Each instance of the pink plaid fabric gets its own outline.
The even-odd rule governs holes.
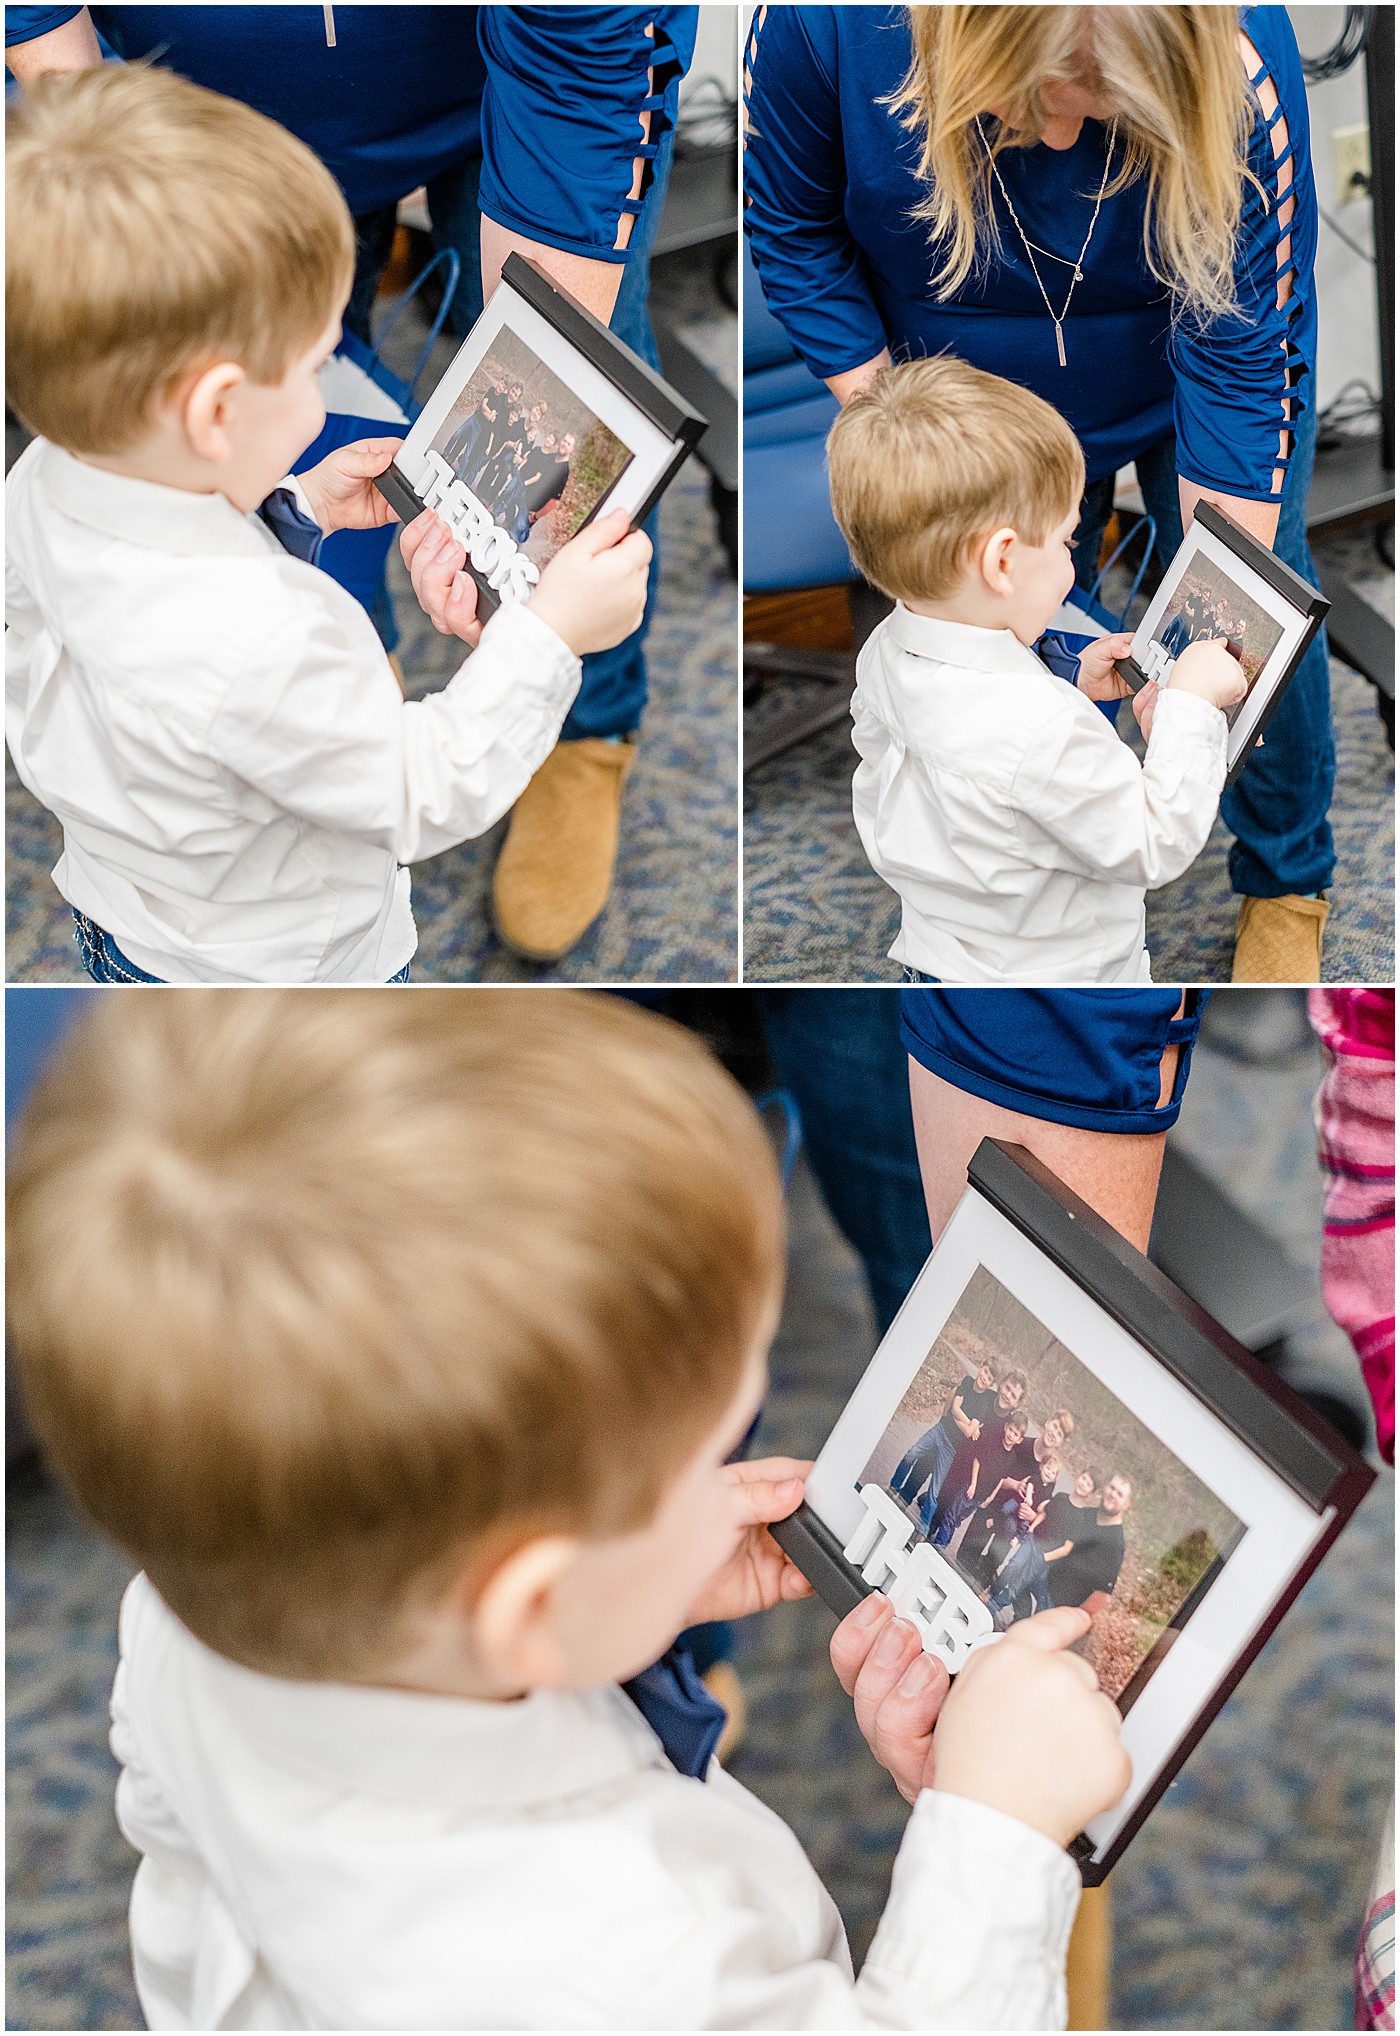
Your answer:
[[[1309,1014],[1331,1060],[1314,1105],[1321,1163],[1329,1178],[1325,1201],[1322,1276],[1326,1307],[1353,1342],[1375,1409],[1379,1445],[1385,1460],[1394,1463],[1395,1397],[1394,1298],[1395,1252],[1394,1225],[1395,1133],[1394,990],[1310,990]]]
[[[1395,1897],[1393,1813],[1381,1849],[1376,1879],[1357,1956],[1355,1998],[1355,2025],[1356,2029],[1393,2031],[1395,2027]]]

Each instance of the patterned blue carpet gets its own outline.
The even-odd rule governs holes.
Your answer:
[[[693,458],[667,492],[661,507],[661,584],[647,645],[651,692],[636,763],[624,793],[616,881],[606,910],[572,953],[550,968],[519,961],[496,942],[489,919],[490,878],[508,824],[414,868],[412,899],[421,942],[413,966],[416,981],[727,982],[737,977],[736,588],[717,534],[706,471]],[[21,787],[7,759],[7,981],[29,983],[83,980],[72,938],[71,914],[49,879],[61,847],[58,825]],[[391,554],[391,585],[402,638],[399,651],[411,695],[439,688],[459,665],[461,645],[436,634],[417,606],[396,548]],[[693,323],[706,321],[731,357],[737,352],[733,321],[712,298],[707,265],[671,255],[653,269],[653,297]]]
[[[887,957],[900,920],[897,900],[867,864],[850,816],[850,784],[855,761],[845,720],[754,773],[744,784],[745,979],[778,982],[897,982],[900,970]],[[1323,959],[1325,981],[1387,983],[1394,978],[1394,773],[1371,686],[1335,657],[1330,670],[1339,767],[1331,816],[1339,856]],[[1155,980],[1193,983],[1228,982],[1238,907],[1230,888],[1226,859],[1229,837],[1218,820],[1199,859],[1180,879],[1147,897],[1147,935]],[[1369,533],[1330,540],[1324,554],[1366,570],[1365,596],[1393,617],[1393,577],[1377,573]],[[788,698],[802,699],[801,682],[789,682]],[[762,702],[758,712],[771,714],[780,697]]]
[[[1115,1934],[1113,2026],[1132,2029],[1347,2029],[1351,1958],[1393,1773],[1393,1478],[1384,1476],[1112,1877]],[[127,1961],[124,1912],[133,1861],[112,1820],[113,1764],[104,1744],[117,1603],[129,1565],[76,1517],[42,1476],[12,1479],[8,1505],[8,2027],[30,2029],[120,2029],[140,2026]],[[750,1699],[750,1728],[733,1770],[793,1824],[840,1904],[859,1957],[877,1921],[906,1812],[892,1785],[867,1752],[825,1658],[830,1616],[806,1603],[739,1627],[737,1661]],[[1316,1052],[1304,1044],[1276,1067],[1251,1068],[1201,1048],[1176,1138],[1300,1263],[1316,1267],[1321,1198],[1307,1109],[1317,1077]],[[801,1166],[793,1186],[789,1287],[761,1445],[814,1453],[869,1356],[874,1336],[861,1273]],[[1298,1340],[1295,1376],[1349,1387],[1352,1359],[1319,1307]]]

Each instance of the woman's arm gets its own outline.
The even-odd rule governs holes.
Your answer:
[[[867,388],[881,370],[891,365],[892,359],[889,349],[885,346],[876,357],[860,366],[825,378],[828,387],[843,408],[855,396]]]
[[[26,89],[35,77],[49,71],[72,71],[99,66],[103,60],[88,9],[82,6],[67,20],[42,35],[8,44],[6,51],[6,65],[22,89]],[[11,9],[10,15],[22,14],[23,9]]]
[[[1262,129],[1251,141],[1250,162],[1264,194],[1248,181],[1243,192],[1235,280],[1241,315],[1219,319],[1201,332],[1183,320],[1170,342],[1177,383],[1176,412],[1180,503],[1184,528],[1201,499],[1214,502],[1263,543],[1273,544],[1294,430],[1311,364],[1295,333],[1298,275],[1311,273],[1316,237],[1316,202],[1307,142],[1306,104],[1295,43],[1285,15],[1283,22],[1263,24],[1285,39],[1268,62],[1243,30],[1239,37],[1241,60],[1256,92]],[[1280,95],[1280,84],[1299,124],[1295,133]]]
[[[888,361],[887,334],[867,283],[863,258],[847,227],[844,210],[846,173],[837,65],[840,8],[771,6],[758,10],[744,50],[744,225],[767,305],[808,367],[844,403]]]

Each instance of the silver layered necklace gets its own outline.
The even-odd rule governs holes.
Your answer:
[[[1094,233],[1110,174],[1116,133],[1116,122],[1109,130],[1107,155],[1103,174],[1088,229],[1078,257],[1072,260],[1032,242],[1025,231],[998,171],[995,156],[983,136],[988,152],[990,168],[1026,251],[1029,264],[1054,327],[1059,364],[1062,368],[1068,366],[1062,329],[1076,288],[1083,279],[1083,262]],[[1035,253],[1072,269],[1070,284],[1061,310],[1056,314],[1035,261]]]

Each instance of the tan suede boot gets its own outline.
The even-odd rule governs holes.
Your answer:
[[[495,869],[492,898],[495,926],[502,943],[529,960],[556,960],[575,945],[606,904],[614,867],[622,788],[636,755],[636,743],[586,738],[560,742],[531,780],[513,810],[508,836]]]
[[[1317,984],[1320,980],[1320,962],[1323,930],[1331,908],[1325,898],[1288,895],[1274,899],[1242,897],[1231,980],[1235,983]]]

